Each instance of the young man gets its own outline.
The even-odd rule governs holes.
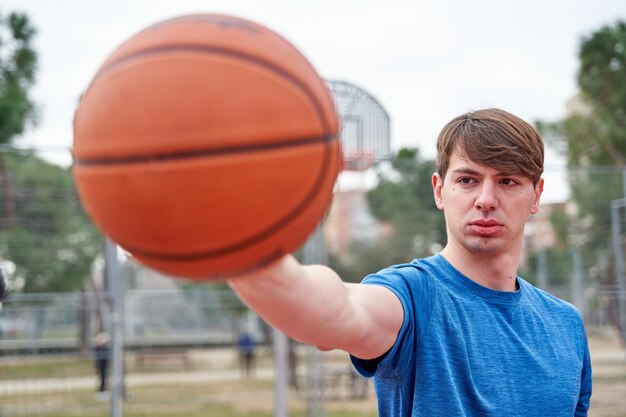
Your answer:
[[[342,349],[349,353],[357,370],[365,376],[374,376],[380,416],[518,416],[531,417],[586,416],[591,394],[591,370],[586,337],[581,317],[572,306],[536,288],[517,276],[525,223],[529,215],[537,213],[543,186],[543,143],[537,131],[523,120],[500,109],[487,109],[460,115],[445,126],[438,139],[437,171],[431,178],[437,208],[443,211],[446,220],[448,240],[444,249],[434,256],[387,268],[365,278],[361,284],[344,283],[330,268],[318,265],[302,266],[291,256],[287,256],[250,278],[242,277],[229,281],[230,286],[253,309],[266,320],[292,337],[324,349]]]

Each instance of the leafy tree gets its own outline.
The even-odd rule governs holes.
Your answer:
[[[14,224],[0,233],[0,255],[15,264],[15,277],[22,282],[23,290],[29,292],[50,292],[78,290],[89,273],[94,260],[102,251],[102,237],[85,215],[80,204],[69,169],[60,167],[46,162],[31,153],[14,153],[5,153],[5,159],[14,192],[13,198],[17,214]],[[9,197],[0,194],[0,202]]]
[[[566,152],[573,200],[577,203],[578,212],[576,220],[570,222],[569,241],[582,248],[588,248],[583,253],[588,254],[585,260],[586,265],[592,265],[600,258],[606,258],[610,253],[610,207],[610,201],[624,196],[622,173],[626,166],[626,22],[619,21],[613,25],[604,26],[583,39],[579,50],[580,66],[577,79],[580,92],[572,102],[569,114],[564,120],[554,123],[540,123],[539,127],[553,143]],[[606,274],[597,278],[608,281],[613,280],[613,275],[608,269]],[[598,256],[597,248],[603,248],[604,256]]]
[[[361,242],[353,242],[350,251],[350,262],[340,259],[331,259],[331,264],[341,276],[350,281],[360,280],[368,273],[374,272],[388,265],[407,262],[417,257],[430,255],[435,245],[444,243],[445,235],[445,226],[443,214],[436,208],[432,193],[431,176],[435,169],[433,162],[421,159],[417,149],[402,148],[390,162],[393,170],[380,170],[378,185],[367,193],[367,199],[370,211],[379,221],[389,226],[390,230],[389,236],[372,244]]]
[[[9,145],[31,125],[36,122],[36,107],[28,94],[35,81],[38,57],[31,44],[36,31],[25,14],[12,13],[7,16],[0,15],[0,214],[0,259],[4,258],[15,265],[14,278],[21,282],[24,291],[66,291],[80,288],[85,277],[89,275],[93,260],[101,251],[102,239],[84,214],[76,194],[70,170],[47,163],[31,153],[14,151]]]
[[[584,166],[615,166],[622,167],[626,165],[626,94],[626,22],[619,21],[613,26],[605,26],[582,40],[579,52],[580,65],[577,79],[580,92],[571,102],[568,116],[562,121],[555,123],[539,123],[545,132],[554,134],[549,137],[567,153],[568,163],[571,167]]]
[[[36,114],[35,106],[29,96],[29,91],[34,82],[37,64],[37,55],[31,46],[32,39],[36,31],[25,14],[10,13],[6,18],[0,14],[0,146],[10,144],[16,136],[22,134],[29,123],[34,123]],[[12,225],[15,221],[15,208],[11,197],[12,191],[8,179],[3,155],[0,151],[0,188],[6,197],[3,205],[5,225]]]
[[[568,287],[570,283],[571,270],[570,263],[570,252],[561,248],[545,248],[545,258],[546,274],[550,291],[563,289]],[[538,273],[537,266],[539,262],[537,253],[532,253],[525,263],[520,268],[519,275],[531,283],[535,285],[539,284],[537,277]]]
[[[13,13],[6,18],[0,15],[0,144],[9,144],[15,136],[23,133],[28,123],[35,121],[35,107],[28,93],[34,82],[37,63],[37,55],[30,45],[36,31],[30,23],[26,15]]]
[[[588,103],[590,111],[586,120],[588,127],[595,135],[595,147],[594,152],[591,156],[592,162],[607,163],[624,167],[626,159],[626,22],[619,22],[614,26],[607,26],[602,28],[583,41],[580,53],[581,66],[578,77],[578,81],[584,100]]]
[[[425,256],[430,254],[432,244],[439,244],[444,243],[445,235],[445,225],[442,213],[436,208],[432,192],[431,177],[435,169],[434,162],[422,160],[417,149],[402,148],[391,162],[394,169],[399,175],[398,180],[381,174],[379,185],[368,193],[368,201],[374,216],[392,226],[393,235],[390,241],[392,251],[390,260],[412,259],[417,256]]]

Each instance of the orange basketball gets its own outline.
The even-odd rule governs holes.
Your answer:
[[[123,43],[105,60],[82,97],[74,119],[73,173],[84,208],[101,230],[141,262],[166,274],[200,280],[217,279],[261,266],[299,248],[325,215],[341,163],[337,117],[331,96],[323,80],[296,48],[271,30],[250,21],[225,15],[204,14],[179,17],[150,26]]]

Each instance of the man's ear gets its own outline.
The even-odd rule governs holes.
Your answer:
[[[544,179],[540,178],[534,188],[534,199],[533,203],[531,207],[530,213],[534,215],[538,213],[539,211],[540,202],[540,198],[542,194],[544,186]]]
[[[443,210],[444,208],[444,204],[442,196],[443,179],[436,171],[432,176],[431,180],[433,189],[433,193],[435,202],[438,209]]]

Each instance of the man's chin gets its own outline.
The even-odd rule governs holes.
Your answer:
[[[502,252],[504,250],[504,246],[502,242],[498,239],[494,237],[477,237],[468,240],[465,245],[468,251],[474,254],[495,255]]]

